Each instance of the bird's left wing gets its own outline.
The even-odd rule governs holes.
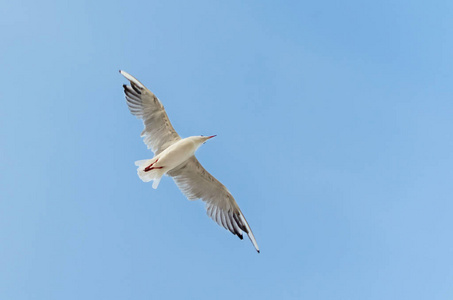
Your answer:
[[[144,127],[145,127],[141,135],[143,138],[146,145],[157,155],[175,142],[181,139],[171,124],[163,105],[156,96],[139,81],[127,72],[120,70],[120,72],[124,77],[130,81],[130,85],[123,85],[125,95],[130,112],[138,118],[143,119]]]
[[[260,251],[252,231],[235,200],[227,188],[208,172],[204,169],[194,155],[184,163],[170,171],[167,174],[172,177],[179,188],[189,200],[202,199],[206,204],[207,213],[209,217],[241,239],[243,239],[242,232],[246,232],[258,252]]]

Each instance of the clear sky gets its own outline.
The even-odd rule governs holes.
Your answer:
[[[453,4],[452,0],[416,1],[206,1],[2,1],[0,12],[0,275],[0,299],[329,299],[453,299]],[[218,134],[198,151],[197,157],[234,195],[254,231],[262,254],[257,254],[248,238],[241,241],[206,217],[202,201],[188,202],[170,178],[164,178],[157,190],[139,180],[133,161],[153,157],[141,140],[142,123],[128,112],[121,87],[127,81],[117,72],[121,68],[134,75],[161,99],[173,124],[181,136]]]

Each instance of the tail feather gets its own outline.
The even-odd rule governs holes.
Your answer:
[[[148,165],[152,163],[153,159],[147,159],[143,160],[139,160],[134,162],[135,166],[142,167],[140,166],[146,167]]]
[[[154,189],[157,189],[158,186],[162,177],[162,174],[159,178],[155,179],[154,180],[152,186]]]
[[[156,190],[158,186],[162,177],[163,176],[165,171],[161,169],[155,169],[148,171],[145,172],[144,169],[152,163],[155,159],[147,159],[145,160],[140,160],[135,162],[135,165],[138,166],[137,171],[137,173],[140,179],[144,182],[148,182],[153,181],[153,183],[152,187]]]

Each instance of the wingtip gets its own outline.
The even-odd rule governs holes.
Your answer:
[[[141,89],[145,89],[145,86],[139,81],[134,77],[127,72],[123,70],[119,70],[120,74],[122,75],[128,80],[132,83],[139,87]]]
[[[242,230],[246,232],[253,245],[259,254],[260,252],[258,245],[251,229],[248,223],[242,213],[240,213],[239,216],[240,220],[244,227],[244,229],[241,228]]]

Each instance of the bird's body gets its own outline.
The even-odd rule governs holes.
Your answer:
[[[173,143],[160,153],[151,159],[136,161],[135,163],[138,167],[137,172],[139,176],[144,182],[148,182],[154,179],[153,188],[157,188],[161,178],[165,174],[183,163],[195,154],[196,151],[206,139],[212,138],[210,137],[205,137],[193,136],[179,140]]]
[[[123,85],[128,106],[132,114],[143,120],[145,127],[142,133],[145,143],[156,155],[151,159],[136,161],[138,175],[145,182],[153,181],[153,188],[157,188],[163,175],[171,176],[177,185],[189,200],[202,199],[206,204],[207,214],[220,225],[242,239],[242,233],[246,232],[258,252],[259,248],[250,227],[233,197],[226,187],[203,168],[194,155],[196,151],[201,145],[214,136],[193,136],[181,139],[172,126],[163,106],[156,96],[135,78],[126,72],[119,72],[130,81],[131,86]]]

